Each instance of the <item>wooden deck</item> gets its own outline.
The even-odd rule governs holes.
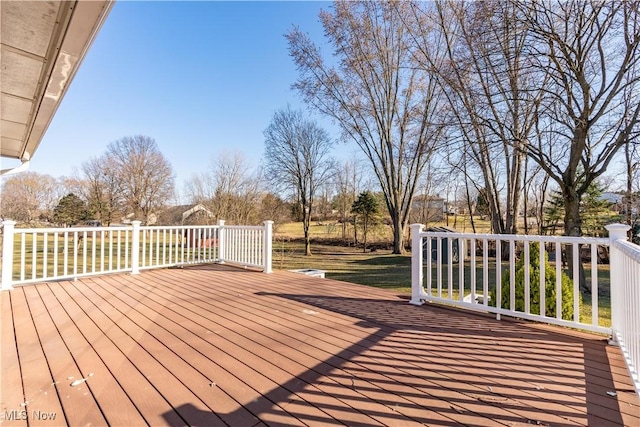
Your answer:
[[[446,425],[549,425],[640,426],[640,400],[634,392],[619,351],[600,337],[517,321],[494,321],[492,317],[432,306],[411,306],[407,298],[392,292],[286,272],[268,274],[214,265],[189,268],[147,271],[139,275],[113,275],[26,286],[2,293],[1,386],[2,425],[83,426],[192,425],[196,426],[335,425],[361,426]]]

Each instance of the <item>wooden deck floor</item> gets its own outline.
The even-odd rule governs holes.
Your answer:
[[[267,274],[215,265],[181,269],[147,271],[137,276],[115,275],[26,286],[2,293],[1,386],[2,425],[83,426],[192,425],[196,426],[333,425],[365,426],[442,425],[595,425],[640,425],[640,406],[618,349],[607,345],[603,338],[535,324],[495,320],[487,316],[431,306],[413,306],[393,292],[286,272]]]

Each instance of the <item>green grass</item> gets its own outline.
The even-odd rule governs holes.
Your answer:
[[[273,247],[273,269],[290,270],[308,268],[327,270],[326,277],[338,280],[365,285],[395,290],[405,293],[410,293],[411,283],[411,259],[409,255],[394,255],[387,251],[369,252],[363,253],[361,248],[333,245],[314,242],[311,247],[312,256],[304,256],[304,246],[302,241],[279,237],[274,240]]]

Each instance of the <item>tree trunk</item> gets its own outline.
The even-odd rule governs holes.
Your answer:
[[[564,226],[564,234],[567,236],[574,236],[578,237],[582,235],[581,229],[580,206],[580,198],[573,186],[564,186],[563,191],[563,197],[565,205]],[[586,283],[586,278],[584,268],[580,258],[581,248],[579,244],[578,253],[578,259],[574,259],[571,245],[566,251],[568,274],[571,279],[579,281],[579,288],[581,292],[591,294],[591,287]],[[573,269],[574,263],[578,263],[579,278],[574,278]]]
[[[310,231],[309,233],[310,225],[310,214],[306,212],[303,212],[303,229],[304,233],[305,251],[305,255],[308,256],[312,255],[311,251],[310,238]]]
[[[367,243],[368,224],[368,220],[367,216],[364,217],[363,230],[363,253],[366,253]]]
[[[393,246],[393,254],[405,254],[404,241],[404,236],[402,222],[399,217],[399,212],[394,212],[392,216],[393,232],[393,239],[394,237]]]

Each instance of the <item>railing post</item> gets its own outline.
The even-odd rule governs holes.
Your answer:
[[[9,290],[13,289],[12,283],[13,269],[14,230],[16,222],[11,220],[4,220],[3,224],[2,265],[1,290]]]
[[[218,259],[218,263],[224,264],[225,256],[225,237],[224,228],[225,220],[218,220]]]
[[[131,275],[139,274],[140,270],[139,269],[140,237],[140,229],[141,221],[135,220],[131,222],[133,228],[132,232],[131,255],[132,270]]]
[[[411,231],[412,245],[411,249],[412,253],[411,270],[411,280],[412,298],[410,303],[416,305],[422,305],[424,302],[422,296],[424,292],[423,285],[423,250],[421,233],[424,227],[423,224],[412,224],[410,227]]]
[[[272,273],[272,243],[273,225],[273,221],[265,221],[264,243],[263,252],[264,273]]]
[[[614,278],[622,278],[624,274],[623,259],[624,254],[615,246],[614,242],[618,240],[627,240],[627,232],[630,228],[630,225],[618,224],[610,224],[605,227],[609,233],[610,263],[610,273],[611,281],[610,285],[611,293],[611,306],[612,338],[615,342],[617,336],[616,332],[620,330],[622,320],[621,317],[624,304],[624,296],[621,295],[622,289],[617,283],[614,283]]]

